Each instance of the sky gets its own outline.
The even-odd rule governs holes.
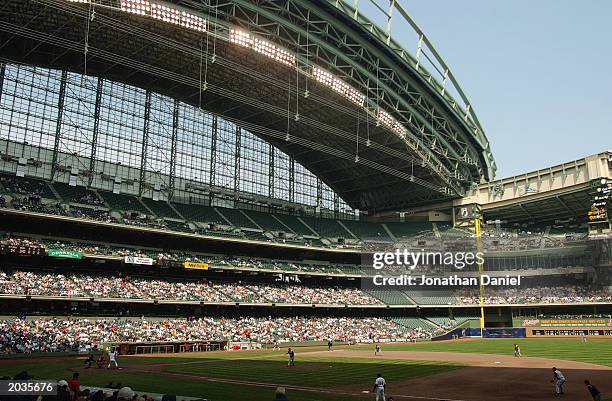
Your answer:
[[[473,106],[489,140],[498,168],[496,178],[502,178],[540,169],[612,149],[612,0],[400,0],[404,6],[426,34],[450,67]],[[416,42],[406,28],[399,23],[394,26],[393,35],[408,50],[416,50]],[[381,22],[381,14],[363,0],[359,0],[364,12],[376,22]]]

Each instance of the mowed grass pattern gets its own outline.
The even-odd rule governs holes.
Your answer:
[[[297,354],[295,367],[287,367],[286,360],[281,357],[272,357],[252,359],[211,360],[201,364],[175,365],[165,367],[164,371],[220,378],[252,381],[267,383],[314,387],[331,387],[339,385],[373,383],[377,373],[381,373],[389,381],[399,381],[448,371],[462,367],[460,365],[440,362],[414,361],[387,359],[378,360],[361,358],[337,358],[332,351],[329,355],[321,356],[310,356]]]
[[[206,381],[197,376],[309,387],[330,388],[339,385],[354,385],[354,393],[370,388],[376,373],[381,372],[390,383],[458,369],[457,365],[434,362],[410,361],[387,358],[384,353],[391,350],[457,352],[511,355],[514,342],[521,346],[524,356],[530,356],[581,361],[612,366],[612,339],[595,339],[582,344],[578,339],[497,339],[431,343],[383,345],[383,355],[375,359],[339,357],[334,352],[309,356],[308,351],[323,350],[321,347],[296,350],[296,368],[287,368],[284,351],[238,352],[200,354],[182,354],[154,357],[120,357],[119,362],[126,369],[120,370],[92,369],[81,373],[81,382],[86,385],[106,386],[111,382],[130,386],[140,393],[166,393],[197,397],[204,397],[212,401],[269,401],[273,399],[274,387],[261,387],[238,384]],[[26,358],[17,358],[0,365],[0,375],[12,376],[24,369],[38,378],[53,379],[68,379],[73,372],[69,369],[82,368],[82,359],[59,360],[51,358],[36,361]],[[350,401],[371,400],[371,394],[356,397],[289,390],[288,394],[290,401]],[[371,345],[338,348],[345,350],[374,350]],[[148,370],[152,372],[140,372],[135,369]],[[153,371],[160,368],[164,371]]]
[[[383,345],[383,351],[390,350],[455,352],[509,355],[513,355],[513,343],[519,344],[523,356],[549,358],[586,362],[608,366],[612,366],[612,338],[590,339],[584,344],[578,339],[528,339],[484,339],[464,341],[432,342],[409,344]],[[360,346],[354,349],[372,349],[372,347]]]
[[[166,394],[172,394],[195,397],[203,397],[211,401],[271,401],[274,397],[274,388],[257,387],[235,384],[208,382],[195,378],[178,377],[166,375],[159,373],[129,372],[129,366],[145,360],[158,363],[175,363],[178,358],[166,357],[168,358],[122,358],[126,369],[120,370],[92,369],[81,373],[80,380],[82,385],[101,387],[109,387],[110,382],[115,386],[130,386],[139,394],[157,393]],[[71,368],[81,368],[83,359],[76,359],[60,361],[50,358],[44,362],[33,363],[24,359],[12,360],[10,364],[0,364],[0,376],[13,376],[23,370],[27,371],[36,378],[55,380],[68,379],[72,376]],[[362,397],[322,394],[289,390],[290,401],[359,401]]]

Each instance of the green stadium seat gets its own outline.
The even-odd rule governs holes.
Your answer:
[[[153,213],[159,217],[166,218],[181,219],[181,217],[171,208],[167,202],[161,200],[157,201],[147,198],[141,198],[141,200]]]
[[[179,213],[189,221],[210,224],[226,225],[228,224],[218,212],[213,208],[209,206],[195,204],[173,203],[172,204]]]
[[[123,194],[116,194],[111,192],[105,191],[98,191],[103,198],[109,205],[111,209],[122,212],[125,211],[134,211],[142,214],[149,215],[152,213],[146,209],[135,196]]]
[[[352,238],[351,234],[345,229],[335,220],[322,218],[306,217],[301,217],[302,220],[316,232],[318,233],[320,237],[331,237],[348,238]]]

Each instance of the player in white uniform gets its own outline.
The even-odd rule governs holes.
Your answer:
[[[519,344],[514,344],[514,356],[516,357],[520,357],[522,356],[520,348],[518,345]]]
[[[555,367],[552,368],[553,372],[553,380],[550,380],[553,384],[554,382],[556,395],[559,395],[564,394],[563,387],[564,384],[566,380],[563,374],[560,370]]]
[[[116,369],[117,367],[118,369],[118,364],[116,360],[117,352],[113,350],[108,351],[109,361],[107,368],[108,369],[110,369],[111,365],[112,363]]]
[[[379,372],[375,381],[375,383],[372,391],[376,394],[376,401],[385,401],[385,390],[386,384],[385,380]]]

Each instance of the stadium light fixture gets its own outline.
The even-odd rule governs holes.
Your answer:
[[[151,3],[151,16],[156,19],[169,23],[202,32],[206,31],[206,21],[205,19],[187,12],[170,7],[162,4]]]
[[[377,118],[379,122],[383,125],[387,126],[389,128],[394,132],[403,138],[405,138],[407,131],[393,116],[384,110],[379,107],[377,113]]]
[[[78,3],[88,3],[91,1],[89,0],[68,0],[69,2]]]
[[[312,71],[312,75],[317,81],[331,88],[352,102],[362,107],[363,107],[365,100],[365,96],[345,82],[335,76],[329,72],[317,66],[313,66]]]
[[[150,14],[151,8],[151,3],[147,0],[121,0],[120,3],[121,10],[127,12],[135,14],[144,15]]]
[[[151,16],[156,19],[166,22],[178,25],[180,24],[180,11],[176,9],[164,5],[153,3],[151,3]]]
[[[261,54],[285,65],[292,66],[296,64],[296,56],[290,52],[266,40],[258,38],[248,32],[238,29],[231,29],[229,37],[231,43],[232,43],[249,48]]]
[[[163,4],[151,2],[148,0],[120,0],[120,4],[121,10],[130,13],[141,15],[147,15],[159,20],[177,25],[190,29],[202,32],[206,31],[207,25],[206,19],[190,13]],[[68,0],[71,1],[87,2],[90,0]]]
[[[187,28],[202,32],[205,32],[207,29],[207,22],[204,18],[182,11],[181,14],[181,20],[180,25]]]

